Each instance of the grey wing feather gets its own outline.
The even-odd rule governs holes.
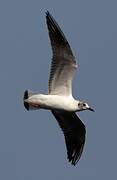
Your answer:
[[[67,112],[64,111],[63,113],[61,110],[61,112],[54,110],[52,112],[59,124],[64,134],[65,138],[66,145],[68,158],[69,162],[71,162],[74,166],[78,162],[81,156],[83,149],[85,141],[85,136],[86,132],[85,127],[81,120],[79,118],[75,113]]]
[[[49,82],[49,93],[52,94],[58,94],[67,95],[71,94],[72,88],[72,81],[74,74],[75,71],[77,67],[76,62],[69,44],[65,36],[56,22],[49,12],[47,12],[46,15],[46,20],[48,29],[53,53],[53,57],[52,59],[50,75]]]

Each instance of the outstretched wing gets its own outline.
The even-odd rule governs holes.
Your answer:
[[[75,71],[77,67],[76,62],[69,44],[65,36],[56,22],[47,10],[46,15],[46,20],[49,33],[49,35],[51,43],[53,55],[51,66],[50,76],[49,81],[49,94],[53,94],[66,95],[66,96],[72,94],[72,81],[74,74]]]
[[[65,138],[66,145],[68,158],[69,162],[70,162],[74,165],[76,165],[76,164],[80,158],[82,153],[85,141],[85,136],[86,132],[84,124],[82,122],[76,114],[71,112],[61,111],[61,112],[56,110],[52,110],[52,112],[59,124],[64,134]]]

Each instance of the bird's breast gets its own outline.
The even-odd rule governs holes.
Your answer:
[[[35,99],[36,103],[39,104],[40,108],[54,110],[52,109],[61,110],[72,111],[76,111],[77,109],[77,105],[76,100],[73,99],[73,97],[62,96],[56,95],[46,95],[41,94],[37,95],[32,96],[31,100],[32,99]]]

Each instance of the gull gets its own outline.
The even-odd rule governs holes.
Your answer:
[[[53,54],[51,65],[50,75],[49,80],[49,89],[47,94],[33,93],[28,90],[27,89],[24,93],[24,97],[23,99],[25,108],[28,110],[33,110],[44,109],[51,110],[51,111],[58,123],[63,132],[65,139],[67,154],[68,159],[74,167],[79,160],[83,151],[83,149],[85,142],[86,131],[85,126],[80,119],[76,114],[76,112],[87,110],[94,111],[86,102],[77,100],[72,96],[72,82],[74,75],[75,72],[78,66],[69,44],[65,36],[57,23],[51,14],[47,10],[46,15],[46,21],[50,40]]]

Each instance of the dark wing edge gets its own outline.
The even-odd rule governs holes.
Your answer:
[[[74,112],[65,112],[67,111],[62,112],[62,111],[60,112],[56,110],[52,110],[52,113],[56,119],[64,134],[66,144],[68,159],[71,164],[75,166],[79,160],[83,151],[83,149],[85,142],[85,137],[86,131],[85,126],[79,118]]]
[[[53,53],[57,53],[54,51],[56,51],[56,47],[63,47],[66,48],[64,47],[68,48],[66,49],[69,54],[73,56],[73,54],[69,44],[64,34],[59,26],[53,17],[49,12],[48,10],[46,13],[46,21],[49,33],[49,35],[52,47]]]

